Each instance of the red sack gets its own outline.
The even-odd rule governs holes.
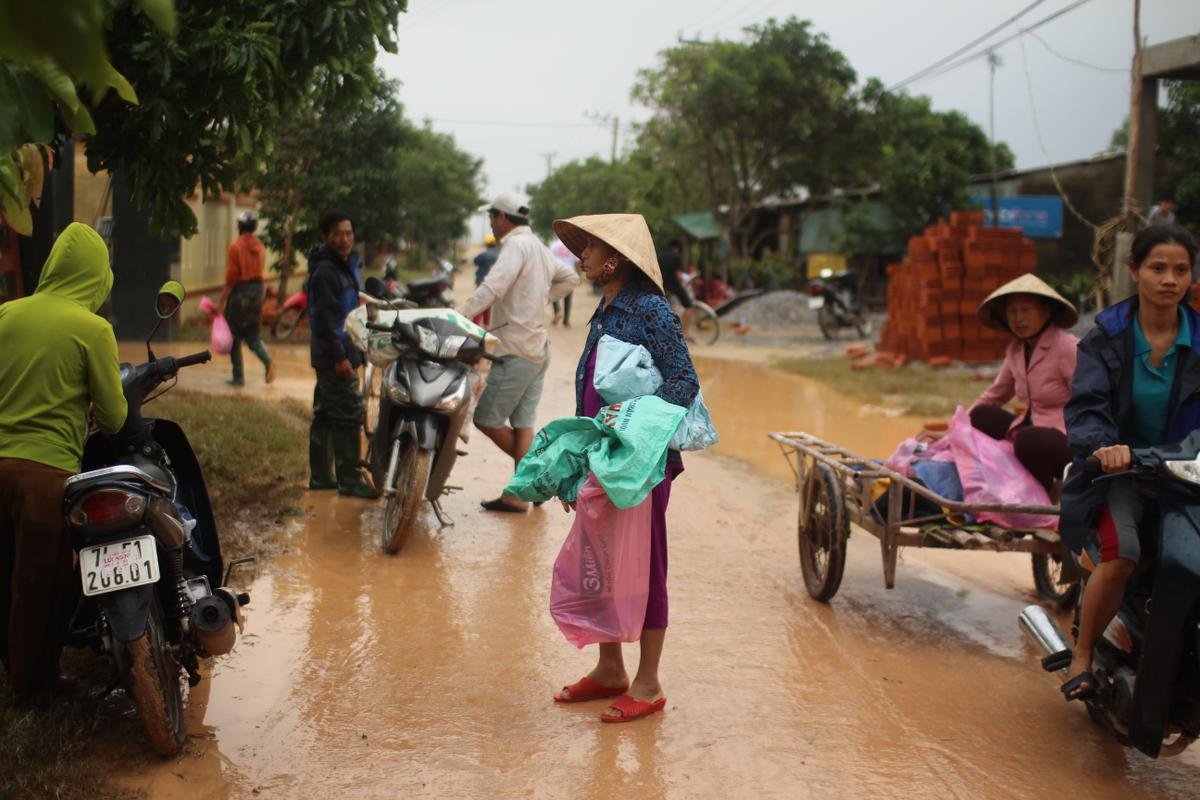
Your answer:
[[[614,506],[594,477],[590,475],[578,492],[574,522],[554,565],[550,604],[551,615],[567,640],[577,647],[603,642],[632,642],[640,639],[644,622],[649,589],[651,495],[634,508],[620,509]]]

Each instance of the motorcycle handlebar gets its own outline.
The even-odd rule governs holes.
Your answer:
[[[393,331],[393,327],[390,325],[378,324],[380,323],[366,322],[366,329],[380,332],[389,333]]]
[[[181,368],[206,363],[210,361],[212,357],[211,353],[206,350],[176,359],[175,366]]]
[[[1087,457],[1084,464],[1084,473],[1090,476],[1098,475],[1102,470],[1100,461],[1096,456],[1092,455]]]

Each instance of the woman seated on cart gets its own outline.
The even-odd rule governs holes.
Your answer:
[[[1071,382],[1075,370],[1078,339],[1066,330],[1079,320],[1073,305],[1035,275],[1026,274],[997,289],[979,306],[978,315],[982,325],[1013,334],[1001,370],[992,384],[971,406],[970,416],[973,427],[998,440],[1011,439],[1017,459],[1049,491],[1071,459],[1064,419],[1064,407],[1071,395]],[[1024,408],[1019,414],[1008,412],[1003,407],[1015,395]]]
[[[1138,293],[1098,314],[1095,327],[1080,344],[1072,396],[1066,408],[1067,431],[1077,464],[1094,455],[1105,473],[1124,471],[1131,465],[1131,449],[1178,442],[1200,426],[1200,314],[1187,306],[1197,246],[1192,236],[1180,226],[1163,224],[1144,228],[1132,241],[1129,267]],[[1139,494],[1130,480],[1096,481],[1070,480],[1063,487],[1061,528],[1064,542],[1080,555],[1085,567],[1094,566],[1084,592],[1069,679],[1061,688],[1069,701],[1093,697],[1099,684],[1091,671],[1093,647],[1122,603],[1125,585],[1141,556],[1138,529],[1153,501]]]

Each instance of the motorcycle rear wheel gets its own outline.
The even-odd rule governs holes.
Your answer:
[[[394,554],[400,551],[410,535],[424,497],[432,463],[432,451],[420,449],[412,440],[406,440],[400,444],[401,450],[393,486],[394,492],[387,500],[381,535],[381,546],[386,553]]]
[[[1032,567],[1035,586],[1039,597],[1043,600],[1054,605],[1061,610],[1069,610],[1075,606],[1080,590],[1080,583],[1061,583],[1060,580],[1063,569],[1062,557],[1037,553],[1032,555]]]
[[[153,749],[161,756],[168,757],[179,753],[186,739],[185,696],[183,670],[170,651],[164,632],[162,607],[158,598],[155,594],[151,600],[150,610],[145,633],[139,639],[124,645],[129,665],[128,682],[136,705],[137,713]]]
[[[274,323],[271,330],[273,339],[289,339],[299,326],[304,315],[304,309],[297,306],[293,306],[284,310],[279,314]]]

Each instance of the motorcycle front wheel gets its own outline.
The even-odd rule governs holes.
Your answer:
[[[161,756],[173,756],[179,753],[186,738],[184,675],[182,668],[171,653],[164,632],[163,613],[159,598],[155,594],[151,600],[150,610],[145,633],[139,639],[123,645],[129,666],[128,681],[138,715],[153,749]]]
[[[381,542],[383,550],[390,554],[395,554],[402,548],[410,535],[424,496],[432,464],[432,451],[420,449],[412,440],[406,439],[392,446],[401,448],[391,494],[388,498],[384,515]]]
[[[278,339],[289,339],[299,326],[304,315],[304,309],[298,306],[293,306],[282,311],[276,319],[271,329],[273,338]]]
[[[830,308],[829,301],[828,301],[818,310],[817,317],[817,322],[823,337],[827,340],[833,339],[839,326],[839,322],[834,311]]]

